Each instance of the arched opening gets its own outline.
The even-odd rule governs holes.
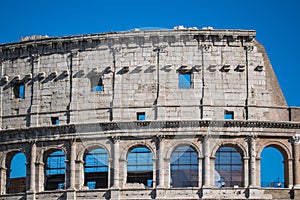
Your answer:
[[[11,194],[14,193],[21,193],[26,192],[26,158],[25,154],[20,152],[21,153],[16,153],[12,158],[10,164],[9,177],[7,187],[7,193]]]
[[[286,187],[287,183],[285,183],[285,175],[284,177],[285,165],[284,158],[282,154],[277,148],[269,146],[269,147],[264,148],[261,154],[261,169],[260,167],[261,173],[261,187],[281,188]]]
[[[84,184],[90,189],[103,188],[107,188],[108,186],[108,156],[106,150],[102,148],[98,148],[88,152],[85,157],[84,170],[85,176]]]
[[[171,187],[198,187],[198,155],[196,151],[190,146],[181,146],[177,148],[176,148],[172,154],[171,157],[171,181],[170,183]]]
[[[153,156],[151,151],[146,147],[137,147],[132,149],[129,153],[127,157],[127,183],[141,183],[148,187],[152,187],[153,185],[153,162],[152,160]]]
[[[65,187],[65,181],[66,165],[65,161],[66,159],[64,152],[60,150],[59,150],[52,152],[47,158],[46,162],[45,175],[45,190],[49,190],[64,189]]]
[[[237,187],[235,186],[242,187],[243,185],[243,166],[241,154],[238,152],[236,148],[228,146],[223,146],[218,149],[215,156],[215,186],[216,188],[227,187]]]

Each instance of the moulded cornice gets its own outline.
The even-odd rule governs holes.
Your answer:
[[[38,54],[42,55],[65,52],[70,52],[74,49],[85,50],[97,49],[100,43],[109,47],[113,44],[120,44],[118,45],[126,44],[128,47],[140,45],[141,38],[144,38],[143,42],[146,43],[155,37],[157,41],[155,42],[163,43],[166,41],[171,41],[174,43],[181,38],[175,36],[188,36],[189,40],[209,41],[216,45],[223,45],[227,43],[230,46],[245,45],[249,46],[255,37],[256,33],[254,30],[220,30],[214,29],[212,30],[186,30],[176,31],[172,30],[156,31],[121,32],[115,32],[96,34],[80,35],[60,37],[54,37],[38,39],[6,44],[0,44],[0,57],[7,59],[30,56],[32,54]],[[172,38],[172,40],[165,40],[166,37]]]
[[[216,128],[224,128],[224,130],[231,128],[257,128],[261,131],[268,131],[268,129],[280,129],[276,132],[287,132],[283,129],[289,129],[291,134],[292,134],[294,130],[300,129],[300,123],[292,122],[281,122],[259,121],[239,121],[235,120],[231,121],[217,120],[200,120],[196,121],[146,121],[136,122],[138,121],[130,122],[108,122],[84,124],[76,124],[41,127],[34,127],[18,129],[9,129],[0,131],[0,142],[13,141],[31,141],[32,139],[53,140],[66,138],[72,135],[72,137],[80,137],[90,133],[103,137],[117,136],[131,136],[127,133],[134,133],[138,131],[153,132],[157,132],[160,131],[163,136],[166,132],[170,132],[193,129],[199,129],[199,131],[203,128],[207,130],[211,128],[212,132]],[[200,131],[199,134],[203,134]],[[280,136],[285,136],[281,134]],[[257,134],[258,138],[259,134]]]

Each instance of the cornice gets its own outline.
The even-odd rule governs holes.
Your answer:
[[[24,41],[6,44],[0,44],[0,58],[6,59],[10,59],[22,57],[29,57],[33,54],[40,55],[44,55],[56,53],[66,53],[74,50],[78,50],[80,51],[97,49],[101,45],[110,47],[116,44],[125,45],[129,47],[141,45],[140,41],[154,43],[158,41],[164,43],[165,41],[174,42],[182,40],[181,36],[186,36],[189,41],[195,40],[199,41],[200,40],[204,42],[211,42],[215,45],[219,45],[225,43],[230,46],[234,46],[237,44],[243,46],[248,46],[252,44],[256,34],[255,30],[218,30],[214,29],[212,30],[171,30],[149,31],[114,32],[103,33],[99,34],[93,34],[58,37],[40,38],[33,40]],[[165,39],[167,38],[173,38],[171,39]]]
[[[145,132],[153,130],[165,132],[166,131],[183,130],[188,130],[188,128],[231,128],[259,128],[267,130],[270,129],[278,129],[282,130],[287,129],[293,129],[295,130],[300,129],[300,123],[288,122],[281,122],[259,121],[242,121],[204,120],[197,121],[148,121],[120,122],[105,122],[101,123],[79,124],[75,124],[55,126],[33,127],[21,129],[16,129],[0,130],[0,141],[2,142],[14,140],[14,141],[23,140],[27,140],[41,138],[52,140],[59,138],[66,137],[70,135],[80,135],[88,133],[96,133],[99,135],[103,134],[103,136],[108,135],[114,134],[114,132],[121,133],[126,132],[127,136],[129,131],[134,132],[138,130],[141,131],[145,130]]]

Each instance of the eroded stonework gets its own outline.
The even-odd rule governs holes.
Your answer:
[[[0,75],[1,79],[0,96],[1,119],[0,150],[0,199],[196,199],[300,199],[300,145],[299,141],[300,121],[300,109],[288,107],[264,48],[255,38],[255,31],[229,30],[186,30],[138,31],[51,38],[45,37],[31,37],[20,42],[0,45]],[[242,185],[231,187],[215,188],[215,168],[216,152],[223,146],[233,147],[240,153],[242,162]],[[189,146],[197,153],[198,170],[195,187],[174,187],[171,177],[171,154],[180,146]],[[261,172],[260,167],[261,153],[265,147],[274,147],[280,151],[284,159],[284,188],[261,188]],[[88,152],[97,148],[105,149],[108,157],[106,187],[91,189],[85,184],[85,158]],[[145,147],[151,151],[153,164],[150,185],[129,181],[127,169],[129,152],[136,147]],[[66,169],[63,186],[60,190],[47,188],[47,157],[57,150],[61,150],[65,156]],[[14,193],[11,188],[14,184],[10,176],[12,158],[19,152],[23,152],[27,160],[25,184],[25,191]]]

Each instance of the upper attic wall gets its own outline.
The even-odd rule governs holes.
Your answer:
[[[262,44],[256,40],[254,40],[254,44],[257,49],[257,53],[258,52],[262,53],[263,59],[264,64],[266,73],[266,86],[270,94],[271,100],[272,98],[273,105],[280,106],[287,106],[287,104],[284,96],[278,81],[274,72],[273,68],[269,59],[266,51]]]
[[[23,126],[32,126],[49,125],[52,117],[59,117],[61,124],[113,121],[131,121],[137,119],[137,113],[146,113],[146,120],[173,120],[224,119],[224,113],[228,111],[234,113],[234,120],[260,120],[289,121],[289,114],[283,96],[265,51],[255,40],[255,31],[201,30],[183,30],[179,31],[146,31],[89,35],[55,38],[49,38],[4,45],[0,45],[1,69],[1,77],[8,76],[8,83],[3,85],[1,93],[2,97],[2,127],[19,124]],[[14,77],[19,75],[21,80],[31,74],[32,80],[25,83],[25,99],[14,98]],[[179,88],[179,74],[186,69],[190,75],[192,83],[188,89]],[[100,92],[93,92],[94,80],[95,76],[102,79],[104,91]],[[53,72],[58,77],[52,78]],[[39,78],[42,73],[45,79]],[[128,70],[123,73],[124,68]]]

